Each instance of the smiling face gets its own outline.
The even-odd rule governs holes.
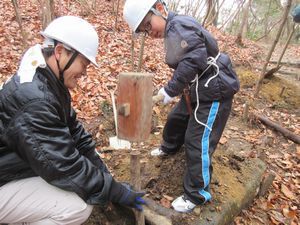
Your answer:
[[[78,79],[83,76],[86,75],[86,71],[87,67],[90,63],[90,61],[80,54],[79,53],[68,69],[64,71],[63,78],[64,76],[64,84],[68,89],[72,89],[76,87],[78,82]],[[55,57],[59,64],[60,68],[60,69],[64,69],[67,64],[71,58],[73,54],[74,53],[67,50],[60,44],[58,44],[55,48]],[[57,77],[59,78],[59,72],[56,63],[56,69],[55,69]]]
[[[85,58],[85,57],[79,54],[75,59],[71,65],[64,73],[64,83],[65,85],[68,89],[72,89],[76,87],[78,83],[79,78],[86,75],[87,66],[91,63]],[[66,64],[68,62],[67,60]]]

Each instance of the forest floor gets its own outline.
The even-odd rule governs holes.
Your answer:
[[[260,70],[253,70],[237,65],[236,70],[241,82],[241,89],[235,98],[231,116],[212,160],[214,168],[213,178],[211,188],[213,199],[209,206],[212,211],[218,211],[218,203],[232,197],[240,198],[243,193],[239,187],[244,184],[245,171],[251,172],[249,164],[253,158],[258,158],[265,162],[267,167],[265,175],[272,173],[276,176],[269,189],[264,196],[258,196],[250,207],[242,210],[241,214],[235,218],[233,224],[289,224],[294,225],[299,224],[299,177],[300,147],[280,134],[273,131],[252,118],[247,123],[243,119],[243,107],[247,99],[251,98]],[[117,179],[123,181],[130,181],[130,152],[137,149],[141,154],[142,170],[141,174],[142,184],[142,189],[146,191],[146,196],[165,207],[170,208],[172,200],[183,193],[182,183],[185,166],[184,147],[175,155],[159,158],[150,156],[150,150],[158,147],[161,141],[163,127],[168,113],[173,105],[155,105],[153,111],[151,138],[141,144],[133,143],[132,150],[113,150],[109,148],[100,152],[102,157],[107,163]],[[300,70],[299,54],[299,48],[295,45],[290,45],[283,60],[284,67],[271,79],[265,79],[260,97],[255,102],[255,106],[250,111],[259,115],[263,115],[300,135],[300,82],[298,78]],[[99,143],[107,143],[108,138],[114,136],[114,124],[112,118],[112,105],[102,104],[102,117],[89,124],[99,124],[101,120],[105,131],[98,137]],[[193,212],[183,217],[184,224],[193,224],[201,213],[201,206]],[[281,46],[278,47],[271,59],[276,61],[279,56]],[[96,135],[98,127],[87,125],[88,129]],[[268,48],[262,44],[263,56],[267,54]],[[283,87],[285,88],[283,95],[281,92]],[[263,67],[258,61],[257,66]]]
[[[238,187],[243,183],[243,176],[241,172],[246,168],[249,160],[258,158],[267,165],[266,173],[273,173],[275,178],[267,192],[264,196],[258,196],[250,206],[237,215],[233,223],[237,225],[246,224],[264,225],[269,224],[279,225],[284,224],[295,225],[300,223],[299,211],[300,207],[300,147],[280,134],[270,129],[251,117],[247,122],[243,120],[244,104],[251,99],[254,103],[250,108],[250,112],[265,116],[300,136],[300,82],[298,78],[300,71],[300,53],[299,44],[290,45],[283,59],[284,67],[271,79],[265,80],[259,98],[253,99],[253,94],[265,57],[271,45],[263,42],[255,43],[244,39],[244,47],[236,45],[234,36],[224,34],[213,28],[209,28],[218,40],[221,50],[228,53],[231,57],[241,83],[241,91],[236,94],[230,118],[213,158],[214,172],[212,182],[212,188],[213,201],[209,203],[213,210],[220,210],[214,206],[219,201],[226,201],[227,196],[234,195],[238,197],[239,191]],[[131,35],[120,14],[118,28],[115,29],[115,17],[112,11],[114,1],[100,0],[97,12],[87,13],[87,7],[83,7],[76,1],[72,2],[67,7],[67,1],[62,1],[61,14],[81,15],[95,25],[100,37],[100,46],[98,60],[102,66],[98,69],[90,67],[88,71],[89,76],[81,78],[79,82],[79,87],[72,91],[73,106],[78,113],[78,117],[92,134],[96,142],[100,154],[117,180],[124,181],[130,181],[129,156],[130,150],[113,150],[109,148],[109,137],[115,136],[115,132],[110,95],[107,89],[107,85],[116,84],[119,72],[131,71],[130,54]],[[151,149],[158,147],[161,141],[162,131],[167,115],[173,105],[164,106],[156,104],[153,109],[152,130],[149,139],[141,144],[133,143],[132,149],[140,150],[142,159],[142,188],[147,192],[147,196],[168,209],[173,199],[182,194],[182,182],[185,165],[184,147],[176,155],[166,158],[152,158],[149,153]],[[0,4],[0,42],[1,46],[0,57],[0,84],[17,70],[20,58],[24,51],[18,25],[15,19],[14,10],[9,0],[2,0]],[[160,87],[165,84],[172,74],[164,63],[163,45],[161,40],[151,40],[146,39],[142,71],[154,74],[153,80],[155,87]],[[37,34],[41,29],[39,14],[39,7],[36,1],[30,1],[20,0],[19,4],[23,21],[23,27],[27,33],[28,45],[32,45],[40,42],[42,38]],[[190,225],[201,213],[201,207],[197,207],[195,211],[185,216],[186,222],[181,224]],[[281,44],[272,58],[275,62],[280,54]],[[93,224],[110,225],[108,218]],[[135,57],[137,58],[140,45],[137,38]],[[234,182],[228,185],[229,178],[233,178]]]

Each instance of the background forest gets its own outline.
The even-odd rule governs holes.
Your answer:
[[[233,151],[242,158],[258,158],[265,162],[267,166],[265,177],[268,181],[265,190],[259,193],[250,206],[242,210],[234,219],[233,224],[285,224],[296,225],[300,223],[299,211],[300,207],[300,61],[300,25],[293,22],[292,11],[300,0],[166,0],[170,10],[190,15],[198,19],[217,39],[221,50],[229,54],[241,82],[241,89],[235,98],[231,116],[227,127],[219,144],[219,148],[229,152]],[[104,151],[109,144],[108,138],[115,135],[112,108],[111,94],[108,87],[117,84],[119,72],[139,71],[153,74],[154,94],[165,84],[172,75],[172,71],[164,63],[163,40],[151,40],[142,35],[132,35],[122,16],[124,0],[0,0],[0,85],[17,71],[22,54],[28,47],[41,42],[42,38],[39,33],[52,19],[61,15],[77,15],[86,19],[94,25],[98,33],[100,44],[97,60],[101,68],[88,67],[88,75],[80,78],[78,87],[71,91],[73,103],[79,118],[96,140],[100,154],[116,177],[122,179],[123,174],[117,161],[122,160],[121,153],[112,151]],[[156,105],[153,110],[155,114],[151,139],[142,144],[144,158],[146,162],[149,150],[160,143],[163,124],[170,106]],[[165,193],[159,193],[156,200],[167,208],[173,198],[165,198]]]

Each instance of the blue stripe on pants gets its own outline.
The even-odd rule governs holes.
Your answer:
[[[202,137],[201,143],[202,147],[202,174],[204,185],[203,189],[199,190],[199,194],[203,196],[205,198],[205,202],[206,202],[211,199],[211,194],[208,192],[204,190],[209,184],[210,182],[210,173],[209,169],[210,165],[209,144],[209,139],[211,132],[211,130],[218,112],[219,104],[221,103],[217,102],[213,102],[208,116],[207,125],[210,129],[209,130],[206,126]]]

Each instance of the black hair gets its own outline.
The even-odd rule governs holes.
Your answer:
[[[54,53],[54,47],[45,47],[47,48],[43,48],[42,51],[43,54],[45,58],[46,59],[50,58]]]
[[[46,47],[42,49],[42,52],[45,58],[46,59],[50,58],[54,53],[54,51],[55,47],[51,47],[53,46],[49,47]],[[70,54],[75,51],[69,50],[65,48],[65,49],[67,52],[67,54]]]

